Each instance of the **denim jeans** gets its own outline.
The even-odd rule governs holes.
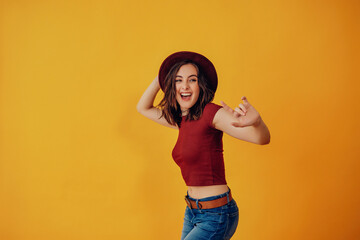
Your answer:
[[[239,215],[239,211],[236,203],[234,199],[233,199],[225,205],[220,207],[209,209],[202,209],[196,208],[190,209],[188,206],[186,207],[181,240],[226,240],[231,238],[235,232],[238,224]],[[190,199],[198,202],[212,200],[226,196],[228,196],[230,189],[228,192],[215,196],[200,199],[196,199],[186,196]]]

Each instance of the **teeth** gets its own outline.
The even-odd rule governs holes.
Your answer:
[[[191,96],[191,93],[182,93],[181,96]]]

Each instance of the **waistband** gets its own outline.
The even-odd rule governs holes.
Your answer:
[[[199,199],[191,198],[188,194],[185,196],[185,200],[187,204],[190,209],[206,209],[215,208],[223,206],[231,201],[232,201],[232,195],[229,187],[229,190],[225,193],[218,195]]]

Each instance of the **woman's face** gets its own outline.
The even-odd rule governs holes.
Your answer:
[[[176,75],[175,81],[176,89],[176,99],[179,104],[184,116],[187,115],[189,109],[197,102],[199,95],[200,90],[198,83],[198,76],[197,69],[191,64],[182,65]]]

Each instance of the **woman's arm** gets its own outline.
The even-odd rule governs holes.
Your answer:
[[[154,101],[157,94],[160,88],[159,81],[157,76],[145,91],[139,101],[137,105],[137,111],[146,117],[162,125],[173,128],[178,129],[178,127],[173,125],[169,124],[164,117],[161,117],[162,113],[162,110],[153,106]]]
[[[255,109],[247,100],[246,97],[241,97],[245,104],[239,104],[239,107],[235,108],[235,110],[232,109],[224,103],[222,101],[223,108],[219,109],[215,115],[213,120],[213,124],[215,128],[224,132],[236,138],[249,142],[262,145],[268,144],[270,141],[270,133],[267,127],[260,116],[260,115]]]

